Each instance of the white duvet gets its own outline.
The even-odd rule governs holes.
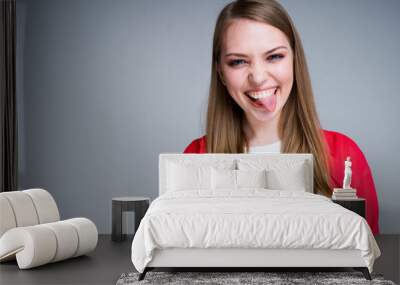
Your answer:
[[[187,190],[163,194],[152,202],[135,235],[132,245],[132,261],[136,269],[141,273],[152,258],[154,249],[175,248],[258,248],[345,249],[359,249],[370,273],[375,259],[380,256],[380,252],[372,233],[365,219],[354,213],[334,203],[326,197],[305,192],[258,189],[243,189],[236,191],[220,191],[216,192],[196,190]]]

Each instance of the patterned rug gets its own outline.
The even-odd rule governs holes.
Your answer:
[[[154,284],[160,285],[169,284],[175,285],[196,284],[230,285],[237,284],[243,285],[252,284],[265,284],[272,285],[317,284],[339,285],[354,284],[364,284],[395,285],[393,281],[385,280],[381,274],[371,274],[372,281],[366,280],[361,272],[163,272],[149,271],[142,281],[138,281],[139,273],[123,273],[115,285]]]

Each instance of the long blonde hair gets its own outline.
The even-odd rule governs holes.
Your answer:
[[[220,59],[223,35],[229,25],[233,20],[241,18],[253,20],[266,23],[275,27],[282,31],[288,39],[293,53],[293,62],[294,80],[291,92],[285,105],[281,111],[278,130],[281,141],[281,153],[312,153],[314,157],[314,192],[330,197],[332,192],[329,177],[328,150],[316,110],[310,77],[300,37],[290,17],[282,6],[274,0],[237,0],[224,7],[218,17],[214,32],[211,79],[208,102],[206,130],[207,153],[244,153],[248,147],[248,142],[243,128],[243,124],[245,119],[244,112],[240,107],[231,97],[218,75],[217,66]]]

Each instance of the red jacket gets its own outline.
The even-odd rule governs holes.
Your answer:
[[[364,155],[355,142],[350,138],[338,132],[323,130],[330,152],[330,167],[331,171],[330,176],[331,182],[334,187],[341,188],[342,186],[344,175],[344,162],[347,156],[350,156],[352,161],[352,175],[351,186],[357,190],[357,195],[362,198],[366,198],[366,219],[374,235],[379,234],[379,207],[374,183],[370,168]],[[204,136],[193,141],[185,148],[184,153],[206,153],[206,137]]]

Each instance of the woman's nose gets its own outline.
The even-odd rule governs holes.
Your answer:
[[[268,74],[266,66],[264,66],[261,64],[255,64],[249,71],[248,78],[251,84],[258,86],[263,85],[263,84],[267,79]]]

